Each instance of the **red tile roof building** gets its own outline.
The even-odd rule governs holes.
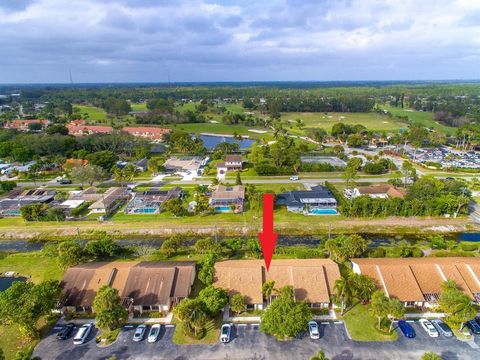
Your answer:
[[[69,135],[78,136],[82,136],[95,134],[102,133],[113,133],[113,128],[109,126],[87,125],[85,125],[85,120],[75,120],[66,125],[67,129],[68,129]]]
[[[148,139],[152,141],[160,141],[162,140],[164,135],[168,133],[171,130],[166,128],[150,127],[125,127],[121,130],[137,137],[142,137]]]
[[[29,120],[13,120],[9,121],[4,124],[4,128],[9,129],[13,129],[21,131],[29,131],[29,125],[32,124],[41,124],[43,128],[44,127],[48,124],[48,120],[38,119],[33,119]]]

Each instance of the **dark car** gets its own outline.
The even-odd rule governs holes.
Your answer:
[[[480,326],[475,320],[471,320],[467,322],[466,325],[469,330],[471,330],[472,333],[476,335],[480,334]]]
[[[413,328],[410,324],[403,320],[398,321],[398,325],[404,336],[408,338],[415,338],[416,334],[414,329]]]
[[[57,334],[57,339],[61,340],[65,340],[69,338],[75,327],[75,325],[71,323],[69,323],[60,330]]]
[[[72,180],[68,179],[61,179],[57,181],[59,182],[58,183],[63,185],[72,184]]]

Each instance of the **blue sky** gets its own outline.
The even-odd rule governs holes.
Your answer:
[[[221,1],[191,0],[0,0],[0,83],[68,82],[71,70],[74,82],[139,82],[190,81],[366,80],[451,79],[480,79],[480,0],[401,0],[267,0],[263,1],[229,0]]]

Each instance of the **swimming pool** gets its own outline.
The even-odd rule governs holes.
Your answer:
[[[338,213],[339,212],[335,209],[312,209],[306,214],[311,215],[337,215]]]
[[[227,206],[217,206],[216,208],[215,206],[215,211],[218,212],[232,212],[232,211],[231,207]]]

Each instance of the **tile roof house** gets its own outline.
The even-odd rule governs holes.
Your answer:
[[[112,133],[114,129],[110,126],[90,125],[85,125],[85,120],[76,120],[71,122],[66,125],[69,135],[78,136],[83,136],[102,133]]]
[[[332,193],[328,188],[319,185],[311,188],[311,190],[295,191],[286,192],[278,195],[276,202],[277,205],[285,205],[288,211],[310,213],[315,214],[315,210],[332,210],[331,214],[336,213],[337,201]]]
[[[466,293],[476,304],[480,303],[480,258],[439,258],[430,257],[426,258],[373,258],[351,259],[353,272],[368,275],[376,281],[378,288],[384,291],[387,296],[396,298],[408,306],[422,306],[429,307],[436,306],[442,291],[440,286],[447,280],[454,280],[462,291]]]
[[[151,127],[125,127],[121,130],[134,136],[139,137],[145,138],[154,142],[158,142],[162,140],[165,134],[169,133],[170,129],[165,128]]]
[[[367,195],[372,198],[399,198],[403,199],[406,193],[403,189],[399,189],[389,184],[379,184],[375,185],[358,187],[353,189],[345,189],[345,196],[348,198],[353,198],[365,195]]]
[[[106,284],[118,290],[124,306],[130,311],[158,311],[167,312],[181,300],[189,295],[195,278],[195,262],[100,262],[78,265],[67,269],[61,282],[61,304],[63,311],[94,311],[93,302],[98,290]]]
[[[210,205],[218,212],[228,212],[232,211],[236,213],[243,212],[245,196],[245,187],[240,185],[233,186],[217,185],[215,189],[211,192],[210,201]]]
[[[110,214],[123,204],[130,196],[130,195],[126,187],[114,187],[109,189],[104,193],[100,193],[98,199],[94,203],[89,206],[89,210],[94,213],[106,214]]]
[[[262,294],[262,285],[267,281],[274,281],[276,290],[287,285],[293,286],[295,299],[299,301],[304,301],[312,307],[329,307],[334,283],[340,276],[338,265],[329,259],[301,259],[281,260],[273,259],[268,272],[266,271],[263,260],[231,260],[216,262],[215,267],[215,276],[213,286],[226,289],[229,296],[236,294],[242,294],[247,304],[248,308],[263,309],[266,304]],[[272,295],[271,300],[276,296]]]
[[[242,170],[243,161],[242,160],[242,156],[240,155],[227,155],[224,162],[217,163],[216,167],[219,169],[224,169],[224,171],[237,171]]]
[[[128,204],[125,209],[125,214],[159,214],[162,210],[162,204],[167,201],[176,198],[180,198],[182,194],[182,189],[179,187],[175,187],[168,190],[149,190],[138,193],[135,193],[132,199]]]
[[[40,119],[23,120],[15,119],[17,120],[12,120],[4,122],[4,128],[9,129],[14,129],[20,131],[26,132],[30,130],[29,124],[41,124],[43,129],[44,128],[48,125],[49,121],[48,120]]]
[[[189,156],[185,157],[171,157],[167,159],[163,166],[166,172],[173,172],[171,173],[180,172],[194,172],[198,174],[201,172],[201,168],[208,162],[209,158],[204,158],[196,156]]]

